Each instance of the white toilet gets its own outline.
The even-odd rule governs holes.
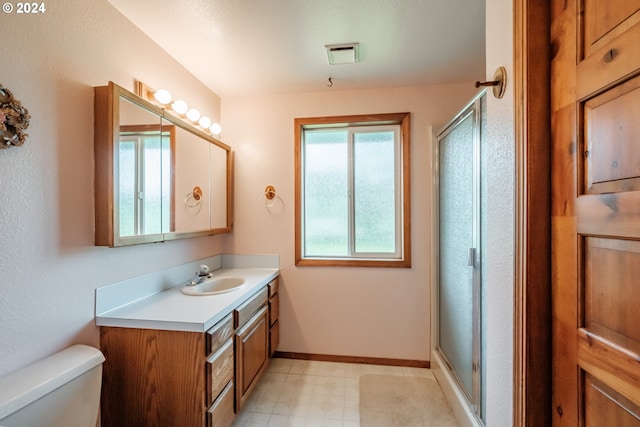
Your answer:
[[[0,378],[0,427],[60,427],[64,426],[93,427],[97,424],[102,377],[102,364],[105,360],[103,354],[97,349],[84,345],[74,345],[29,366]]]

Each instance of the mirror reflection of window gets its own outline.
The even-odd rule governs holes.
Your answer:
[[[173,197],[173,187],[171,183],[171,160],[174,154],[172,148],[172,135],[175,126],[166,126],[144,125],[129,125],[120,127],[119,156],[119,207],[120,237],[163,233],[172,231],[173,215],[172,201]]]

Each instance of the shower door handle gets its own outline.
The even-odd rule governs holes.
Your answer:
[[[476,248],[471,247],[473,248],[468,248],[468,266],[475,268],[476,264],[475,260],[476,258]]]

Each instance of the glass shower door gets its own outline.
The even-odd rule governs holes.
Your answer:
[[[481,99],[478,98],[462,111],[438,137],[439,197],[439,276],[438,291],[439,335],[438,350],[448,365],[454,377],[479,417],[481,412],[481,348],[480,293],[481,287],[480,254],[481,241],[480,190],[480,147]]]

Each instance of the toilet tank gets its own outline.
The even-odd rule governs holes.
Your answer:
[[[0,378],[0,427],[60,427],[64,426],[95,427],[97,422],[101,387],[103,355],[98,349],[84,345],[74,345],[29,366]]]

